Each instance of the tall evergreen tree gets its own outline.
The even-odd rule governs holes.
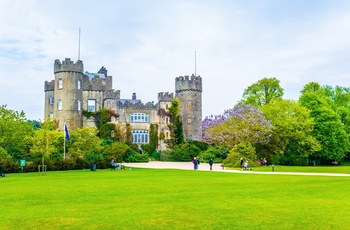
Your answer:
[[[179,100],[180,99],[174,98],[170,107],[169,108],[169,112],[171,120],[171,123],[168,125],[171,131],[172,146],[179,145],[183,143],[184,141],[183,129],[183,125],[181,120],[180,113],[181,104]]]

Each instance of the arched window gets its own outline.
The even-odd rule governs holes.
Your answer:
[[[79,99],[77,102],[77,108],[79,112],[81,109],[81,101]]]
[[[77,84],[78,87],[76,88],[81,89],[81,80],[78,80],[77,83]]]
[[[49,115],[50,120],[53,120],[53,114],[52,111]]]
[[[63,100],[59,99],[57,104],[57,108],[58,110],[62,110],[62,101]]]
[[[59,78],[58,83],[58,89],[62,89],[63,87],[63,82],[62,78]]]

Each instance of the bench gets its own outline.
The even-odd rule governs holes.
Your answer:
[[[116,164],[112,164],[110,165],[111,169],[111,170],[115,170],[117,167],[119,171],[120,170],[125,170],[125,166],[124,165],[115,163]]]

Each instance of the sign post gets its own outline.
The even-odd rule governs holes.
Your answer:
[[[23,174],[23,167],[26,166],[26,161],[24,160],[20,160],[20,164],[22,171]]]

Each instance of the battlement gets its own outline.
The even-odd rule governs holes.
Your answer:
[[[158,101],[161,102],[163,101],[170,102],[173,100],[174,96],[174,94],[172,93],[167,92],[163,93],[165,92],[161,92],[159,93],[158,94]]]
[[[199,76],[194,76],[194,74],[193,73],[190,79],[188,75],[184,76],[182,76],[176,77],[175,82],[175,87],[176,93],[178,93],[184,91],[195,91],[202,92],[202,78]]]
[[[120,99],[120,91],[118,90],[114,91],[116,90],[112,89],[107,91],[106,90],[104,97],[104,99]]]
[[[83,78],[83,90],[101,91],[105,91],[112,90],[112,76],[107,76],[103,78],[102,78],[98,75],[96,75],[93,77],[86,75],[84,75]]]
[[[55,82],[53,79],[52,81],[48,82],[50,81],[45,81],[44,86],[44,92],[49,91],[54,91],[54,86]]]
[[[74,63],[70,58],[66,58],[65,60],[61,62],[60,60],[56,59],[54,65],[54,74],[61,72],[74,72],[83,73],[84,71],[83,62],[80,60],[78,60]]]
[[[155,104],[152,102],[143,103],[141,102],[136,103],[132,103],[128,101],[124,102],[125,103],[120,102],[118,103],[118,107],[121,109],[125,109],[142,110],[153,110],[157,109],[157,104]]]

